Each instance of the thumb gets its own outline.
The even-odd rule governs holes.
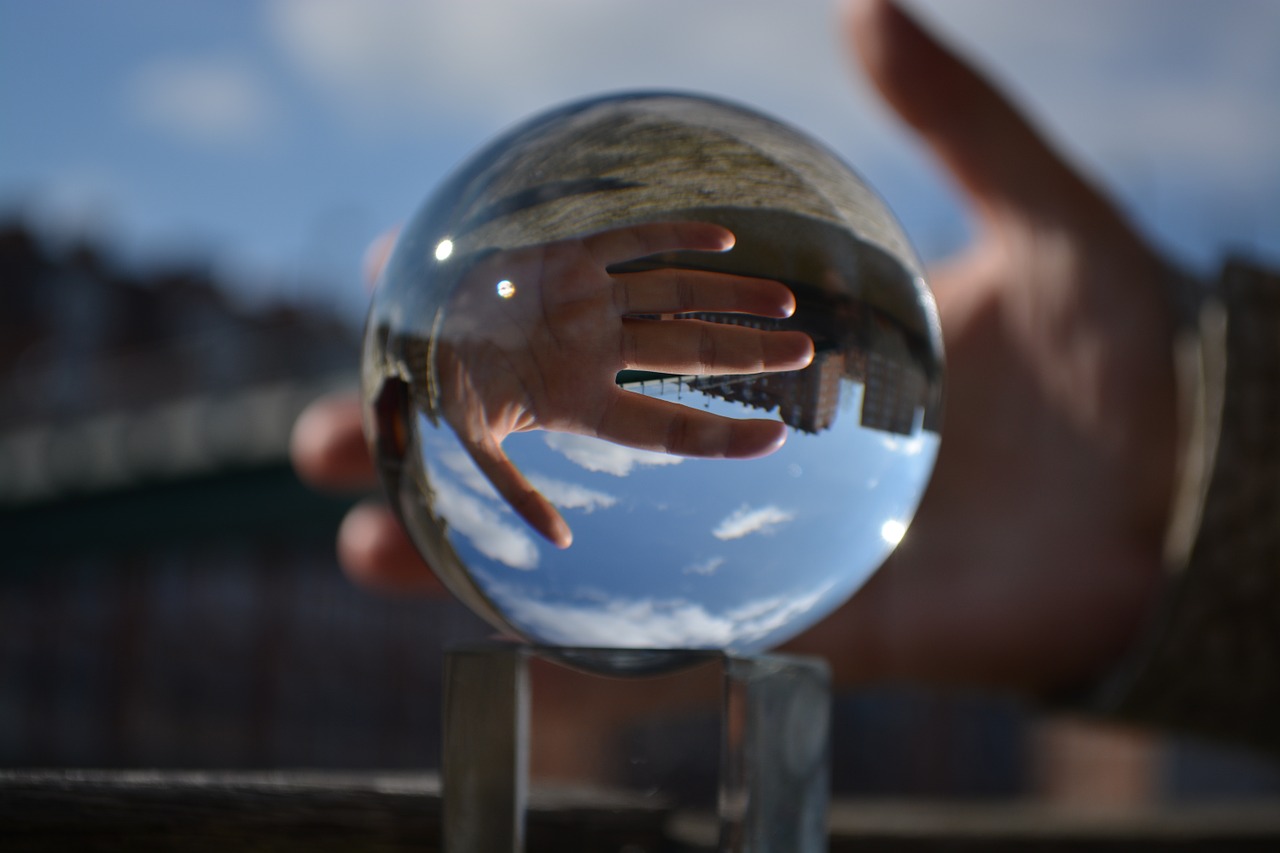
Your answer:
[[[969,195],[981,216],[996,221],[1011,213],[1022,215],[1042,208],[1049,213],[1045,199],[1064,200],[1062,195],[1090,192],[1012,104],[974,68],[934,38],[892,0],[859,0],[845,4],[846,35],[863,67],[882,97],[924,140]]]

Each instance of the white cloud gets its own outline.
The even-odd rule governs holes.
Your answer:
[[[683,570],[685,574],[695,574],[705,576],[713,575],[726,561],[725,557],[717,555],[688,565]]]
[[[680,464],[684,458],[669,454],[631,448],[595,438],[565,433],[546,432],[545,437],[546,444],[580,466],[590,471],[607,473],[620,477],[628,476],[636,466],[659,466]]]
[[[433,468],[429,468],[429,476],[436,493],[435,509],[454,531],[464,536],[483,554],[512,568],[526,571],[535,569],[539,562],[538,546],[524,530],[507,523],[498,513]]]
[[[155,60],[139,69],[129,82],[126,94],[128,106],[141,121],[185,139],[211,145],[240,145],[263,140],[272,130],[275,107],[261,80],[249,67],[235,60],[219,58],[208,59],[172,58]]]
[[[780,117],[824,141],[884,191],[925,256],[955,251],[966,238],[963,210],[921,145],[881,101],[847,56],[832,0],[701,2],[592,3],[587,0],[488,0],[482,3],[415,3],[404,0],[277,0],[267,7],[267,32],[296,71],[355,133],[398,140],[429,137],[455,160],[499,130],[555,104],[614,90],[672,88],[728,97]],[[1190,0],[907,0],[925,15],[931,27],[998,81],[1068,157],[1081,165],[1149,233],[1195,266],[1211,267],[1225,244],[1270,253],[1277,242],[1269,228],[1280,183],[1280,111],[1274,105],[1280,69],[1274,34],[1280,30],[1280,3],[1258,0],[1216,4]]]
[[[734,623],[739,626],[743,635],[752,638],[763,637],[792,623],[813,609],[816,604],[826,596],[835,584],[828,584],[806,595],[792,598],[781,596],[747,603],[725,614]]]
[[[744,504],[720,522],[712,531],[712,535],[721,540],[729,540],[741,538],[751,534],[769,534],[795,518],[795,512],[772,505],[754,508]]]
[[[706,91],[747,101],[799,124],[865,163],[869,158],[902,160],[900,138],[882,122],[867,121],[868,107],[874,100],[846,57],[831,1],[811,0],[779,6],[766,0],[693,4],[672,0],[627,4],[564,0],[491,0],[481,3],[417,3],[400,0],[277,0],[268,7],[267,28],[289,59],[363,127],[371,117],[417,117],[437,128],[442,120],[477,119],[492,129],[569,98],[618,89],[668,87]],[[988,69],[1087,160],[1118,162],[1119,169],[1179,169],[1194,163],[1243,178],[1280,171],[1280,112],[1274,109],[1280,4],[1257,0],[1220,4],[1158,0],[1122,3],[1072,0],[918,0],[912,3],[944,37]]]
[[[823,127],[829,126],[830,103],[848,103],[853,96],[829,0],[797,0],[782,11],[770,0],[738,0],[734,4],[652,0],[641,3],[600,3],[587,0],[491,0],[481,3],[416,3],[399,0],[376,0],[355,4],[339,0],[278,0],[269,6],[268,28],[288,58],[358,123],[428,117],[434,124],[441,110],[497,128],[557,102],[607,91],[662,88],[703,91],[746,100],[786,116],[806,111]]]
[[[533,472],[524,472],[530,483],[554,505],[562,509],[576,509],[588,513],[614,506],[618,502],[618,498],[607,493]],[[500,504],[504,510],[507,506],[505,500],[468,454],[461,449],[441,449],[436,456],[442,465],[455,475],[463,486],[480,497]]]
[[[925,448],[925,433],[922,431],[911,437],[887,433],[881,436],[881,444],[888,451],[905,456],[918,456]]]
[[[1280,112],[1274,108],[1274,86],[1280,66],[1274,35],[1280,31],[1280,4],[1259,0],[1220,4],[1166,0],[1117,3],[1106,0],[1057,0],[1028,4],[1020,0],[917,0],[935,26],[997,76],[1004,88],[1013,90],[1060,143],[1112,177],[1137,169],[1145,182],[1182,180],[1180,172],[1197,164],[1217,181],[1255,183],[1261,175],[1280,176],[1280,161],[1273,155],[1280,143]]]
[[[733,622],[726,618],[712,615],[699,605],[686,601],[623,600],[619,598],[604,605],[586,606],[531,600],[512,603],[511,608],[516,619],[548,642],[580,646],[653,648],[684,647],[722,647],[732,643],[735,634]]]
[[[758,641],[790,625],[797,628],[808,627],[800,621],[827,596],[831,587],[825,586],[808,594],[794,598],[775,597],[748,603],[720,614],[713,614],[700,604],[684,599],[665,600],[616,598],[588,604],[540,601],[501,587],[489,590],[512,616],[542,641],[575,646],[617,648],[739,648]]]
[[[614,506],[619,499],[615,496],[580,485],[559,480],[535,473],[527,474],[529,482],[554,505],[562,509],[577,509],[589,513]]]

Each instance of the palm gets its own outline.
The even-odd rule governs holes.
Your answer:
[[[499,446],[513,432],[536,429],[582,434],[641,449],[698,457],[745,458],[772,452],[785,438],[785,427],[775,420],[731,418],[622,390],[614,379],[620,370],[631,369],[681,374],[751,373],[800,369],[813,358],[813,342],[801,331],[767,331],[689,319],[655,320],[653,316],[705,312],[734,312],[781,318],[792,312],[795,298],[781,283],[728,274],[667,268],[622,274],[611,273],[609,267],[657,253],[681,250],[722,250],[732,244],[732,235],[718,226],[702,223],[653,223],[490,255],[468,271],[450,301],[439,336],[436,366],[444,415],[473,459],[499,492],[534,528],[563,548],[572,540],[562,518],[509,461]]]
[[[895,556],[843,611],[799,645],[812,648],[844,647],[835,668],[849,680],[885,675],[994,684],[1034,690],[1058,689],[1093,674],[1133,637],[1159,573],[1163,530],[1172,487],[1174,403],[1169,318],[1162,290],[1169,271],[1102,198],[1065,166],[998,95],[887,3],[870,5],[880,43],[861,46],[870,72],[886,96],[926,138],[972,199],[982,229],[973,249],[933,275],[949,367],[943,438],[935,474],[915,521]]]
[[[1173,409],[1166,396],[1171,381],[1159,363],[1142,366],[1142,332],[1153,325],[1136,297],[1129,306],[1081,306],[1064,313],[1043,310],[1043,302],[1080,296],[1093,287],[1123,286],[1151,297],[1150,308],[1157,310],[1154,268],[1139,282],[1124,267],[1076,272],[1061,258],[1037,258],[1013,235],[1014,244],[991,248],[937,276],[936,285],[951,365],[943,442],[934,479],[916,522],[897,555],[867,591],[861,607],[899,614],[879,642],[889,656],[902,655],[901,670],[931,677],[985,678],[995,683],[1040,687],[1081,677],[1128,640],[1160,568],[1161,535],[1172,455],[1169,430],[1151,419]],[[1105,346],[1108,325],[1128,320],[1133,333]]]

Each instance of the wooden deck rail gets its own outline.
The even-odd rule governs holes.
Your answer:
[[[0,848],[9,851],[179,850],[184,851],[438,851],[441,810],[439,782],[435,774],[387,774],[306,772],[0,771]],[[1020,803],[836,802],[831,811],[831,853],[994,851],[1259,851],[1280,849],[1280,801],[1253,804],[1105,813],[1066,812]],[[674,853],[714,849],[716,824],[711,816],[681,812],[638,796],[579,790],[534,790],[528,833],[528,851]]]

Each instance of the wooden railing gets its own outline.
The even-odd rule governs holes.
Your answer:
[[[441,803],[438,777],[432,774],[382,774],[317,772],[227,773],[119,771],[0,771],[0,849],[7,851],[175,850],[180,851],[439,851]],[[833,804],[829,849],[834,853],[961,851],[1243,851],[1280,849],[1280,801],[1175,810],[1071,811],[1015,802],[998,804],[850,801]],[[688,813],[639,797],[589,790],[534,790],[530,802],[527,851],[649,853],[714,850],[717,833],[712,815]]]

